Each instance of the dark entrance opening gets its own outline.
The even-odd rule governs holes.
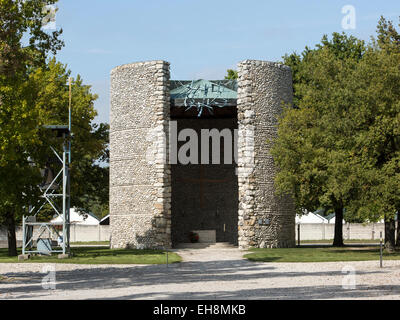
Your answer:
[[[172,183],[171,198],[171,223],[172,243],[174,247],[180,243],[190,243],[189,234],[194,231],[215,231],[216,237],[216,242],[228,242],[237,246],[238,240],[238,181],[236,172],[237,166],[234,155],[236,139],[235,132],[238,128],[236,100],[232,100],[228,105],[222,108],[215,108],[213,113],[204,112],[200,117],[196,109],[186,110],[182,106],[171,105],[171,121],[176,121],[178,134],[184,129],[192,129],[197,133],[198,141],[198,154],[199,164],[190,164],[184,165],[179,163],[171,165],[171,177]],[[220,164],[212,164],[213,139],[209,139],[209,164],[201,164],[202,155],[201,148],[202,141],[201,136],[201,129],[216,129],[220,132],[226,128],[231,132],[232,144],[228,149],[232,150],[232,164],[224,162],[227,141],[221,136],[219,140],[220,146]],[[178,150],[189,140],[177,142]]]

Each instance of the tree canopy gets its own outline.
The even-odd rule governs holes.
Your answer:
[[[225,77],[226,80],[234,80],[238,78],[238,73],[237,71],[232,69],[228,69],[227,71],[227,75]]]
[[[30,204],[34,204],[38,201],[39,191],[38,185],[41,181],[40,170],[48,160],[50,144],[60,151],[61,144],[42,125],[61,124],[68,124],[68,111],[69,89],[67,84],[70,73],[66,66],[49,57],[49,54],[55,54],[64,46],[60,37],[62,29],[51,32],[45,31],[43,27],[47,20],[48,12],[45,6],[57,4],[57,0],[0,0],[0,176],[0,223],[8,226],[9,254],[16,255],[15,225]],[[108,168],[106,164],[108,160],[108,124],[95,124],[93,121],[97,113],[93,106],[97,96],[92,93],[89,85],[84,85],[81,77],[77,75],[72,84],[72,120],[73,142],[71,170],[72,175],[71,188],[71,205],[90,210],[90,206],[102,207],[104,212],[108,206]]]
[[[278,137],[273,148],[272,152],[280,170],[276,178],[277,192],[293,194],[299,213],[304,209],[312,211],[320,207],[336,210],[335,245],[343,245],[341,219],[344,209],[346,218],[364,221],[374,221],[384,217],[392,219],[398,207],[398,167],[399,89],[400,60],[398,54],[398,36],[391,23],[382,18],[378,25],[378,39],[368,44],[349,35],[334,33],[330,39],[325,35],[315,49],[306,48],[301,55],[295,53],[284,57],[284,63],[292,67],[294,84],[295,107],[286,107],[279,122]]]

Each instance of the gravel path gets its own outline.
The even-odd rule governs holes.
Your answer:
[[[204,299],[400,299],[400,261],[384,261],[384,268],[379,269],[379,261],[327,263],[258,263],[250,262],[242,258],[243,253],[237,249],[210,249],[194,250],[186,249],[177,251],[183,257],[184,262],[167,267],[163,265],[72,265],[60,264],[54,265],[56,272],[56,290],[43,289],[41,283],[44,276],[43,264],[0,264],[0,299],[193,299],[197,300]],[[344,267],[355,271],[355,289],[347,289],[342,286],[343,282],[351,286],[352,282],[342,271]]]

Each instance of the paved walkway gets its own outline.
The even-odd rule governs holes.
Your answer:
[[[0,282],[0,299],[194,299],[198,300],[203,299],[400,299],[400,261],[384,261],[384,269],[379,269],[379,261],[334,263],[258,263],[250,262],[242,258],[243,253],[237,249],[206,249],[198,250],[184,249],[177,252],[183,257],[184,262],[167,267],[163,265],[147,265],[143,266],[133,265],[53,265],[56,269],[56,290],[42,289],[42,280],[45,275],[42,264],[0,264],[0,278],[5,277]],[[355,272],[355,278],[342,273],[344,267]],[[355,289],[345,289],[342,285],[352,286],[355,279]]]

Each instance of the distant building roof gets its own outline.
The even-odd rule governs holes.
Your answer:
[[[323,217],[317,213],[309,212],[305,214],[300,216],[301,215],[297,215],[296,218],[296,223],[319,223],[328,223],[328,220]]]
[[[335,213],[332,213],[328,215],[327,214],[326,218],[328,221],[334,218],[335,218]]]
[[[70,212],[70,222],[71,224],[84,225],[98,225],[100,221],[99,220],[94,214],[89,214],[81,213],[76,209],[71,207]],[[51,220],[51,223],[62,223],[62,217],[58,216]]]

